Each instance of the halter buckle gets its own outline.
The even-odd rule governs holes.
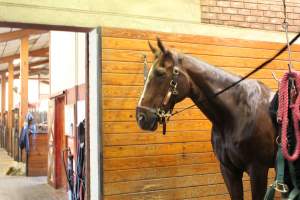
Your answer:
[[[167,118],[171,117],[171,113],[170,112],[166,112],[162,109],[158,109],[156,113],[157,115],[160,119],[164,118],[169,119]]]
[[[172,79],[170,82],[170,86],[173,88],[177,88],[177,83]]]
[[[178,94],[177,87],[177,82],[176,82],[173,80],[171,80],[170,83],[171,88],[170,89],[173,95],[177,95]]]

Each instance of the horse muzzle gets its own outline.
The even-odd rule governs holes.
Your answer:
[[[154,131],[157,129],[158,125],[158,117],[155,110],[147,107],[141,106],[137,106],[136,109],[136,119],[138,124],[141,129],[149,131]]]

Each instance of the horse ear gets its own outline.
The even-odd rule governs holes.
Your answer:
[[[159,37],[157,37],[157,44],[161,51],[161,52],[165,54],[166,53],[166,49],[163,44]]]
[[[154,48],[148,39],[148,43],[149,47],[154,55],[155,53],[156,55],[157,49],[155,47]]]
[[[157,44],[159,48],[164,55],[163,64],[165,68],[168,68],[173,67],[174,63],[173,57],[172,53],[168,50],[167,49],[163,44],[159,37],[157,37]]]

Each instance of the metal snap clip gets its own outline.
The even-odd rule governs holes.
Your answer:
[[[287,193],[289,190],[288,186],[286,184],[278,182],[279,181],[275,181],[274,186],[276,191],[280,192],[281,193]]]

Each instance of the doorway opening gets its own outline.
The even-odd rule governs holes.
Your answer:
[[[89,170],[89,149],[85,148],[84,153],[79,155],[80,144],[84,141],[85,146],[89,146],[89,119],[88,112],[89,92],[87,88],[89,84],[88,47],[88,34],[91,29],[87,28],[11,23],[0,23],[0,60],[1,90],[0,143],[1,151],[8,155],[13,164],[8,164],[7,170],[1,170],[2,175],[20,175],[20,181],[25,177],[38,177],[41,184],[47,183],[56,189],[61,189],[62,199],[66,199],[68,184],[66,171],[67,155],[64,150],[69,149],[73,156],[73,169],[75,173],[76,167],[83,154],[84,156],[83,167],[87,191],[84,196],[89,196]],[[29,148],[19,149],[23,130],[29,130],[28,138]],[[30,112],[33,119],[29,124],[27,117]],[[77,128],[83,124],[85,128],[84,133]],[[0,178],[0,191],[1,189],[1,180],[6,181],[9,176],[4,179]],[[34,123],[35,129],[31,127]]]

